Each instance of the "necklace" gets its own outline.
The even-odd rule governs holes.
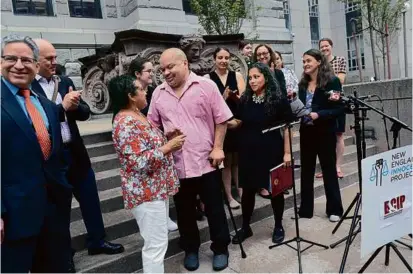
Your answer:
[[[264,102],[264,94],[258,96],[255,94],[253,94],[252,97],[253,102],[257,104],[260,104]]]

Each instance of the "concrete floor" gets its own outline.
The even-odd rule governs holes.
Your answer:
[[[271,237],[274,222],[273,218],[268,218],[252,225],[254,235],[243,243],[248,258],[242,259],[238,245],[229,245],[229,267],[221,272],[226,273],[298,273],[298,267],[297,252],[285,245],[269,251],[268,246],[272,244]],[[318,242],[322,244],[329,245],[347,235],[350,225],[350,220],[345,221],[335,234],[331,233],[335,225],[329,221],[325,215],[325,197],[323,196],[315,201],[315,215],[311,220],[305,219],[299,221],[301,237],[308,240]],[[338,273],[345,246],[344,242],[335,248],[326,250],[322,248],[314,246],[302,253],[302,262],[303,272],[332,273]],[[393,251],[390,252],[390,263],[387,268],[384,264],[384,249],[370,265],[365,272],[372,273],[408,273],[407,269]],[[358,272],[369,256],[360,261],[360,233],[351,245],[346,264],[345,272]],[[210,242],[202,245],[200,249],[200,267],[195,273],[207,273],[212,272],[212,253],[209,248]],[[187,272],[183,265],[184,254],[182,253],[165,260],[165,272],[172,273]],[[295,227],[294,222],[291,218],[294,210],[287,210],[284,215],[284,228],[286,232],[286,240],[292,239],[295,235]],[[357,184],[342,190],[343,205],[346,209],[359,189]],[[396,244],[411,266],[412,258],[412,251],[402,245]],[[411,239],[407,236],[400,241],[412,244]],[[302,244],[302,250],[309,245]]]

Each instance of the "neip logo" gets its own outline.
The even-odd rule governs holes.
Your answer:
[[[387,176],[389,173],[387,162],[387,160],[379,159],[377,159],[375,164],[372,165],[372,168],[370,174],[370,180],[371,182],[376,181],[376,186],[382,186],[382,180],[383,176]]]

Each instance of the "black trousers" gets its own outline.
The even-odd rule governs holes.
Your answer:
[[[105,238],[105,232],[102,214],[100,204],[95,176],[95,174],[92,168],[90,168],[85,178],[74,181],[68,178],[69,182],[73,187],[73,195],[79,203],[80,208],[87,232],[86,245],[87,248],[95,248],[100,246]],[[72,154],[69,148],[66,148],[62,150],[66,163],[69,167],[73,162]]]
[[[256,194],[259,189],[257,188],[243,188],[243,191],[241,201],[242,212],[243,224],[243,228],[245,229],[249,227],[251,219],[255,205],[255,200]],[[284,209],[284,194],[282,193],[271,198],[271,203],[273,211],[275,223],[275,227],[282,227],[282,221]]]
[[[300,130],[300,144],[301,166],[301,204],[299,214],[302,217],[310,218],[313,217],[314,205],[314,179],[317,155],[319,159],[323,175],[325,193],[327,201],[326,208],[326,213],[328,216],[333,215],[341,216],[343,213],[343,208],[342,203],[336,168],[336,134],[334,131],[320,130],[316,127],[308,126],[306,127],[302,126]]]
[[[223,254],[228,252],[228,246],[230,242],[230,238],[226,215],[224,208],[222,189],[222,183],[221,172],[218,170],[203,175],[200,177],[185,179],[181,179],[179,192],[174,196],[174,200],[177,213],[177,219],[180,236],[180,247],[186,252],[198,252],[200,245],[200,237],[196,217],[196,198],[199,193],[201,200],[205,205],[205,211],[209,226],[210,236],[212,243],[210,249],[216,254]]]

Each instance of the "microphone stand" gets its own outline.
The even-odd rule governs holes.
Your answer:
[[[284,245],[286,245],[291,248],[297,251],[299,271],[299,273],[303,273],[301,259],[301,253],[313,246],[318,246],[323,248],[328,249],[328,246],[324,245],[304,239],[300,235],[298,219],[298,210],[296,194],[295,177],[294,171],[295,163],[292,151],[292,134],[291,129],[293,125],[300,123],[299,121],[297,122],[286,122],[277,126],[262,131],[263,135],[264,134],[271,131],[283,128],[288,128],[289,142],[291,154],[292,155],[291,160],[291,172],[293,187],[293,197],[294,209],[295,223],[296,237],[282,243],[269,246],[269,250],[270,249]],[[302,250],[301,249],[301,242],[311,244]],[[288,244],[292,242],[296,242],[296,248]],[[282,195],[284,194],[279,194]]]

